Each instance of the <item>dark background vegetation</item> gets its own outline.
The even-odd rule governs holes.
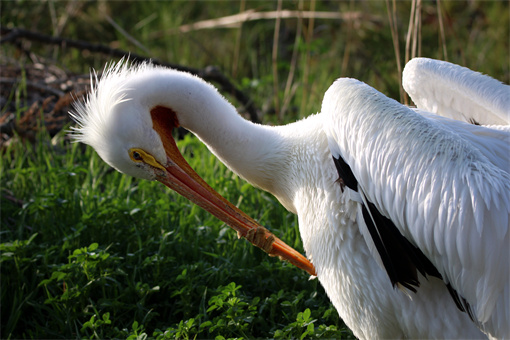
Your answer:
[[[128,178],[109,169],[89,148],[70,143],[65,131],[69,126],[68,111],[72,92],[78,97],[87,86],[87,74],[91,69],[102,70],[106,62],[115,58],[89,49],[50,44],[33,39],[4,40],[0,46],[1,235],[1,338],[176,338],[228,338],[351,337],[316,280],[309,281],[306,274],[265,254],[241,241],[224,224],[157,184]],[[213,65],[251,100],[261,121],[267,124],[287,123],[318,111],[325,91],[337,77],[355,77],[393,98],[408,103],[399,86],[400,69],[411,56],[425,56],[454,62],[510,83],[509,43],[510,13],[508,1],[91,1],[1,1],[0,10],[3,40],[12,28],[21,28],[56,38],[74,39],[197,69]],[[227,170],[198,142],[188,135],[179,145],[192,166],[213,187],[291,245],[302,250],[295,216],[285,211],[271,196],[254,189]],[[301,10],[309,13],[306,18],[292,13],[288,19],[239,20],[243,12],[264,13]],[[235,97],[225,93],[244,115],[245,110]],[[223,26],[225,20],[237,15],[229,26]],[[334,19],[320,18],[325,13],[338,16]]]

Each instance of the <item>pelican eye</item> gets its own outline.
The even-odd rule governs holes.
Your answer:
[[[135,151],[132,153],[132,157],[133,159],[138,161],[142,161],[143,158],[142,157],[137,151]]]
[[[136,162],[142,162],[144,160],[142,155],[141,152],[137,151],[138,150],[131,149],[129,153],[132,160]]]
[[[145,151],[141,149],[137,148],[131,148],[133,149],[129,149],[129,155],[131,159],[135,162],[140,163],[144,163],[153,167],[165,170],[165,169],[152,155]]]

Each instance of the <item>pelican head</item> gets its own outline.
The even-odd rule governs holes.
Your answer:
[[[122,173],[143,179],[159,181],[213,214],[237,231],[239,236],[245,238],[271,255],[279,256],[314,275],[315,271],[310,262],[217,193],[191,168],[181,154],[172,136],[172,130],[180,125],[201,136],[212,133],[209,128],[211,121],[220,118],[203,111],[219,112],[232,107],[212,86],[199,78],[187,73],[155,66],[147,63],[132,67],[126,62],[122,61],[106,67],[100,80],[94,72],[92,79],[92,89],[86,100],[75,104],[75,113],[70,114],[79,126],[73,128],[72,136],[75,140],[92,146],[104,161]]]
[[[79,124],[72,135],[75,140],[92,146],[105,162],[119,171],[128,175],[149,180],[156,180],[156,170],[161,168],[168,161],[161,138],[154,129],[149,107],[144,107],[137,94],[136,79],[151,67],[144,63],[140,67],[130,68],[126,63],[121,62],[106,68],[100,82],[96,73],[91,81],[93,87],[85,102],[75,102],[76,113],[71,113],[72,118]]]

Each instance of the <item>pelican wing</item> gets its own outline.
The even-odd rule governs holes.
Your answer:
[[[500,135],[493,139],[490,135],[496,130],[480,127],[475,132],[462,130],[463,125],[444,118],[434,119],[432,115],[426,117],[385,96],[367,85],[352,79],[339,79],[326,91],[321,112],[328,116],[325,128],[332,156],[336,159],[342,158],[349,167],[357,183],[357,188],[364,200],[365,209],[378,211],[357,218],[361,229],[364,224],[378,224],[381,218],[370,218],[370,215],[381,215],[391,222],[401,235],[419,250],[435,266],[445,282],[470,306],[474,316],[483,328],[498,329],[499,334],[509,334],[508,324],[509,314],[508,300],[509,288],[509,243],[510,177],[508,170],[503,168],[505,162],[498,162],[498,156],[505,153],[505,140],[509,140],[508,132],[497,130]],[[490,150],[492,141],[495,148],[503,149],[491,155],[484,154],[484,150]],[[382,227],[376,233],[385,233]]]
[[[457,65],[442,61],[425,58],[415,58],[408,62],[403,72],[403,86],[418,108],[443,116],[472,123],[475,122],[482,125],[503,125],[510,124],[510,87],[490,77]]]

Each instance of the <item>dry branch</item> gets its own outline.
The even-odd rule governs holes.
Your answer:
[[[224,17],[201,21],[191,24],[183,25],[178,28],[178,32],[185,33],[197,30],[219,28],[237,28],[241,24],[245,22],[259,20],[290,19],[290,18],[313,19],[326,19],[333,20],[356,21],[369,21],[379,23],[381,18],[361,12],[331,12],[309,11],[285,10],[278,11],[258,12],[253,10],[249,10],[242,13]],[[177,30],[170,30],[168,31],[155,33],[155,36],[160,36],[169,33],[175,33]]]
[[[207,81],[216,83],[222,92],[231,94],[238,102],[242,104],[250,119],[254,122],[259,122],[257,111],[251,99],[234,85],[230,80],[215,67],[207,67],[203,69],[197,69],[175,64],[168,63],[119,49],[115,49],[101,44],[94,44],[86,41],[69,39],[51,36],[19,28],[8,28],[0,25],[0,31],[2,36],[0,39],[0,44],[9,43],[15,43],[21,39],[25,39],[42,43],[60,46],[64,48],[73,48],[106,54],[110,56],[119,57],[129,56],[129,59],[133,62],[139,62],[150,61],[154,64],[172,68],[178,70],[187,72],[198,76]]]

